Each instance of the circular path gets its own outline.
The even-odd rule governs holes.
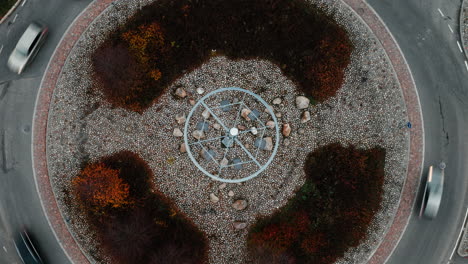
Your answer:
[[[34,176],[44,210],[60,244],[73,263],[90,263],[70,233],[58,207],[50,182],[47,165],[46,144],[47,124],[52,95],[58,78],[70,52],[82,34],[88,27],[108,6],[112,4],[113,0],[101,0],[92,2],[75,21],[67,31],[49,63],[47,71],[42,80],[36,103],[36,107],[33,122],[33,144],[32,148]],[[421,174],[424,149],[423,142],[424,136],[421,110],[416,88],[407,64],[396,42],[381,20],[370,6],[362,0],[342,0],[347,4],[361,17],[380,41],[390,60],[401,86],[405,101],[409,120],[413,124],[410,133],[410,152],[407,176],[396,215],[383,240],[367,263],[375,264],[385,262],[396,246],[407,224],[413,208]]]

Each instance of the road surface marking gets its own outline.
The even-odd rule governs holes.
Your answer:
[[[464,229],[465,225],[466,218],[468,214],[468,207],[467,210],[463,219],[462,226],[458,236],[456,242],[455,246],[450,256],[449,260],[451,260],[457,248],[459,241]],[[466,64],[466,61],[465,62]]]
[[[468,72],[468,63],[465,59],[465,65]]]
[[[458,246],[458,244],[459,240],[464,228],[463,229],[463,225],[462,227],[459,234],[457,239],[456,242],[456,243],[452,252],[449,259],[450,260],[452,259],[455,252]]]
[[[444,17],[446,16],[442,13],[442,12],[440,8],[438,8],[438,10],[441,16]]]
[[[24,5],[27,1],[28,0],[24,0],[21,6],[25,6]]]
[[[0,48],[0,55],[3,49],[3,44]]]
[[[3,246],[3,250],[8,253],[8,252],[5,246]]]
[[[463,50],[461,46],[459,41],[457,41],[457,44],[459,49],[462,54],[463,52]]]
[[[15,22],[18,16],[18,14],[16,14],[12,22],[12,23],[16,23]]]
[[[454,34],[454,32],[451,26],[450,25],[449,23],[448,26],[448,27],[452,34],[453,32]]]

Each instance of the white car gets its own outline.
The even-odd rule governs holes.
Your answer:
[[[7,64],[10,70],[18,74],[21,74],[27,64],[31,62],[37,53],[44,40],[46,36],[48,31],[47,27],[37,22],[32,22],[28,27],[23,34],[19,40],[16,46],[10,56]]]

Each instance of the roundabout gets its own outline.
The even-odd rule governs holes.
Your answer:
[[[127,115],[127,121],[119,122],[119,120],[105,120],[114,110],[107,105],[99,106],[91,113],[87,115],[90,117],[86,121],[79,121],[78,116],[74,114],[66,116],[69,110],[60,106],[62,98],[61,91],[66,91],[66,83],[74,78],[72,66],[74,61],[81,59],[79,53],[70,53],[70,47],[78,49],[85,46],[83,42],[71,45],[70,42],[57,50],[55,56],[58,58],[62,57],[62,60],[52,60],[53,64],[49,65],[49,69],[43,82],[37,105],[35,123],[34,124],[35,147],[34,147],[34,156],[36,179],[39,183],[39,189],[44,202],[45,211],[56,212],[49,215],[52,225],[65,232],[57,235],[63,242],[64,247],[71,256],[76,252],[76,261],[84,261],[84,256],[81,250],[88,252],[89,248],[77,248],[75,240],[81,244],[88,239],[84,233],[76,232],[76,227],[69,227],[78,224],[77,219],[73,218],[74,209],[62,209],[65,199],[60,195],[63,186],[65,186],[65,180],[56,180],[63,176],[63,172],[70,177],[77,173],[79,162],[71,161],[77,159],[77,153],[88,153],[92,161],[98,159],[100,156],[105,156],[113,153],[120,148],[118,146],[99,143],[100,139],[107,137],[109,134],[102,134],[104,131],[100,130],[100,133],[92,133],[93,129],[99,129],[91,123],[108,126],[109,132],[115,133],[116,136],[112,141],[118,142],[120,146],[124,145],[143,156],[143,158],[155,164],[168,163],[158,170],[156,166],[150,164],[152,170],[161,176],[163,171],[174,171],[180,177],[183,170],[186,170],[190,176],[197,175],[196,177],[186,178],[187,182],[179,182],[182,186],[189,182],[193,184],[196,182],[192,178],[199,179],[199,171],[184,165],[182,170],[176,168],[172,164],[190,164],[184,161],[189,159],[183,157],[179,152],[178,148],[174,148],[183,142],[172,138],[171,134],[173,127],[167,127],[161,135],[153,135],[154,138],[159,136],[169,138],[167,141],[171,143],[162,147],[165,151],[173,149],[168,152],[173,153],[161,159],[150,157],[156,153],[163,153],[154,149],[148,148],[146,151],[144,141],[131,143],[131,141],[124,141],[129,138],[125,134],[141,133],[141,130],[129,131],[119,129],[134,124],[125,122],[132,119],[142,121],[139,123],[149,127],[158,127],[153,125],[153,121],[145,123],[148,117],[164,113],[163,118],[173,118],[174,112],[166,111],[157,104],[143,114],[143,118],[118,109],[113,114],[117,113],[123,121]],[[404,176],[406,176],[406,169],[403,168],[408,164],[413,164],[414,167],[410,167],[408,173],[411,177],[407,176],[406,179],[396,177],[388,181],[396,186],[398,191],[386,191],[387,195],[384,199],[391,200],[399,197],[401,193],[414,197],[417,180],[414,177],[419,177],[420,159],[418,164],[418,155],[413,155],[415,152],[422,151],[421,142],[418,141],[418,136],[421,136],[422,131],[419,130],[421,126],[420,113],[411,108],[418,107],[417,97],[410,97],[415,94],[415,89],[405,77],[407,72],[400,72],[399,66],[404,70],[406,67],[404,64],[394,64],[403,58],[396,55],[389,58],[397,74],[399,85],[390,85],[394,90],[389,97],[398,101],[399,86],[403,92],[404,103],[397,102],[396,104],[401,106],[400,109],[392,109],[392,114],[396,112],[401,115],[393,119],[389,129],[384,126],[374,128],[375,121],[371,117],[362,120],[362,123],[357,119],[350,118],[348,124],[346,120],[340,119],[341,113],[336,113],[328,109],[338,109],[337,106],[346,106],[341,100],[330,100],[327,104],[320,104],[316,106],[312,106],[307,110],[311,112],[312,120],[301,124],[300,116],[304,111],[297,108],[294,103],[295,97],[301,94],[296,87],[281,75],[281,70],[275,69],[276,66],[263,61],[249,62],[249,61],[233,62],[223,57],[215,57],[208,62],[205,69],[202,65],[202,73],[204,70],[208,77],[210,71],[218,73],[223,71],[223,68],[229,69],[224,72],[228,73],[240,68],[242,72],[243,67],[246,69],[253,67],[261,71],[273,73],[273,76],[285,82],[277,85],[280,87],[290,87],[286,89],[291,92],[285,94],[280,94],[275,92],[269,95],[266,91],[250,86],[250,89],[258,93],[265,99],[265,102],[273,102],[278,96],[281,96],[286,105],[273,115],[270,115],[274,119],[280,111],[282,117],[281,124],[289,124],[293,128],[292,136],[285,136],[283,131],[283,138],[279,139],[279,121],[275,121],[275,136],[278,139],[274,143],[276,150],[280,144],[287,145],[285,149],[280,148],[278,151],[283,153],[277,153],[276,158],[271,157],[270,161],[267,157],[266,161],[268,160],[272,163],[262,175],[251,180],[255,183],[249,186],[250,181],[245,183],[245,190],[242,190],[241,187],[236,187],[235,193],[242,194],[242,197],[236,197],[237,200],[248,200],[249,206],[245,211],[247,218],[242,219],[248,224],[255,220],[255,213],[262,212],[262,214],[267,215],[274,209],[284,205],[296,189],[304,182],[304,175],[300,173],[303,163],[295,164],[296,170],[292,169],[290,172],[287,172],[290,168],[284,168],[283,171],[275,171],[283,165],[280,163],[275,165],[275,160],[283,160],[291,149],[297,149],[297,146],[301,146],[302,150],[297,150],[296,155],[303,158],[306,154],[318,147],[317,145],[307,146],[301,140],[315,138],[321,147],[329,142],[346,139],[345,144],[357,144],[358,146],[369,148],[374,145],[395,146],[393,142],[379,142],[380,137],[364,137],[366,139],[361,141],[363,137],[358,133],[355,135],[346,131],[349,131],[349,125],[354,123],[356,126],[352,128],[358,131],[361,124],[364,129],[378,129],[378,136],[380,133],[393,133],[397,135],[398,142],[409,142],[410,146],[403,144],[396,148],[403,153],[408,147],[411,154],[403,154],[403,157],[398,164],[399,156],[388,152],[390,156],[394,155],[394,166],[401,166],[400,170]],[[165,193],[169,194],[182,209],[183,211],[193,219],[199,219],[194,221],[203,228],[204,225],[208,226],[213,223],[205,222],[204,224],[199,212],[190,207],[194,207],[184,202],[177,193],[177,188],[171,190],[171,184],[174,185],[174,182],[164,182],[164,176],[153,181]],[[276,184],[278,188],[284,188],[284,193],[278,196],[277,200],[273,199],[270,201],[256,201],[256,197],[247,197],[250,190],[262,190],[267,182],[262,182],[264,179],[270,179],[270,184]],[[73,30],[84,30],[90,27],[83,25],[95,21],[91,13],[96,15],[109,6],[100,2],[99,4],[94,3],[88,9],[75,23],[69,32],[74,32],[73,35],[70,35],[64,39],[72,38],[77,36]],[[220,194],[223,192],[218,186],[209,187],[208,191],[200,192],[202,190],[194,188],[194,195],[190,199],[202,201],[205,207],[210,205],[210,202],[217,199],[206,200],[210,191],[219,199],[215,202],[222,207],[218,210],[222,211],[230,205],[227,198],[226,201],[219,202]],[[80,150],[75,137],[77,135],[72,132],[69,139],[58,131],[63,130],[60,124],[67,126],[71,124],[87,123],[83,129],[89,140],[86,142],[77,142],[83,145],[84,150]],[[376,248],[376,244],[394,243],[391,237],[386,237],[383,243],[375,237],[382,237],[382,231],[377,231],[373,238],[376,239],[371,245],[366,245],[373,252],[376,249],[378,254],[374,254],[373,256],[354,252],[346,256],[349,259],[357,256],[364,259],[370,258],[372,263],[382,263],[379,260],[380,248]],[[395,230],[391,230],[386,235],[398,235],[398,232],[401,232],[405,222],[404,214],[409,212],[408,207],[403,206],[412,206],[412,200],[404,199],[404,204],[400,204],[400,209],[397,211],[396,223],[401,222],[400,226],[394,226]],[[218,144],[218,147],[222,144],[229,149],[237,138],[240,137],[242,130],[235,126],[225,126],[226,133],[219,140],[228,139]],[[66,159],[71,159],[63,164],[74,164],[70,167],[60,167],[60,159],[56,159],[64,153],[59,144],[53,143],[57,140],[64,140],[73,144],[66,146],[75,151],[69,153],[72,156],[64,157]],[[388,204],[389,207],[383,207],[389,210],[381,214],[380,218],[385,226],[391,222],[397,206]],[[218,82],[219,87],[228,86],[225,84],[233,83],[244,88],[242,81],[230,80],[225,83],[214,78],[208,82],[208,86],[203,86],[208,93],[215,92],[216,90],[209,90],[210,82]],[[320,128],[310,124],[331,128],[337,125],[336,121],[340,121],[344,124],[334,135],[333,133],[320,135]],[[359,103],[350,107],[367,107],[369,111],[375,111],[376,104],[387,101],[387,104],[392,104],[387,96],[376,97],[381,99],[374,101],[367,106],[359,106]],[[401,119],[408,119],[413,123],[414,128],[411,131],[406,130],[393,130],[399,126]],[[358,2],[355,4],[358,11],[364,17],[367,15],[367,19],[372,19],[371,11],[366,11],[364,4]],[[187,77],[187,80],[182,80],[180,83],[189,92],[194,94],[189,85],[184,85],[196,81],[196,74],[200,74],[195,72],[193,77]],[[358,87],[353,85],[353,81],[348,81],[348,90],[342,88],[344,92],[338,95],[338,98],[346,98],[355,89],[351,87]],[[195,102],[194,107],[188,102],[174,101],[174,107],[183,107],[183,109],[195,108],[199,105]],[[221,237],[221,241],[227,241],[232,232],[226,232],[225,228],[218,232],[212,231]],[[191,144],[188,139],[190,125],[188,123],[185,125],[184,134],[186,146]],[[198,155],[199,151],[192,152],[197,153],[197,158],[212,159],[215,156],[209,150],[205,151],[209,155]],[[71,220],[72,224],[67,227],[58,213],[58,208],[60,209],[65,218]],[[159,99],[158,104],[168,106],[173,104],[166,104],[172,100],[168,94],[165,99]],[[199,120],[192,124],[196,130],[205,130],[204,122],[199,127]],[[254,140],[249,145],[254,148],[257,145],[257,148],[266,148],[261,140],[256,145]],[[237,158],[235,154],[229,161],[231,165],[238,165],[247,159],[241,159],[240,162],[233,162]],[[269,77],[253,77],[258,82],[268,83]],[[49,161],[41,160],[40,157],[45,155],[38,154],[47,149]],[[203,180],[196,185],[201,187],[213,185],[209,181]],[[285,185],[284,182],[284,177],[293,176],[295,180]],[[57,85],[63,87],[55,92],[53,104],[50,104],[52,98],[52,92]],[[217,259],[211,255],[210,259],[213,263],[221,263],[226,260]],[[383,83],[391,83],[392,77],[382,77]],[[68,58],[65,68],[54,68],[56,62],[58,66],[65,64],[65,58]],[[392,48],[391,42],[384,42],[384,49]],[[231,225],[232,217],[225,222],[225,227]],[[237,253],[242,252],[242,246],[232,251]],[[43,118],[49,116],[49,128],[46,127],[46,119]],[[68,123],[61,123],[57,121],[70,119]],[[368,100],[370,98],[365,96],[358,100]],[[64,115],[55,115],[63,109]],[[73,239],[68,230],[75,230],[71,232],[75,235]],[[216,119],[212,112],[211,123]],[[187,151],[194,159],[191,150],[187,148]],[[56,207],[56,198],[59,200],[59,207]],[[62,176],[59,177],[58,170],[62,170]],[[168,89],[174,91],[178,85]],[[251,135],[252,129],[245,128]],[[99,153],[92,151],[95,146]],[[45,140],[47,137],[49,142],[47,147]],[[56,195],[52,195],[51,191],[53,188]],[[204,100],[202,99],[197,100],[201,104]],[[186,121],[189,122],[190,119],[190,113]],[[74,111],[80,108],[69,108]],[[67,101],[63,103],[68,104],[73,102]],[[385,55],[381,55],[379,58],[385,58]],[[203,230],[209,233],[209,228]],[[232,255],[226,257],[228,259],[233,257]],[[261,128],[260,123],[256,129]],[[378,20],[373,21],[373,23],[378,23]],[[81,103],[78,99],[77,106]],[[258,114],[264,109],[259,109]],[[167,179],[171,178],[170,172]],[[231,103],[222,105],[225,107]],[[409,108],[405,113],[405,107]],[[382,118],[388,118],[385,114]],[[386,168],[386,174],[390,169]],[[249,65],[247,67],[238,65]],[[275,188],[271,190],[274,194]],[[51,107],[55,108],[50,112]],[[328,124],[326,120],[331,120]],[[120,131],[124,134],[119,135]],[[62,95],[71,95],[67,93]],[[240,147],[249,156],[246,151]],[[49,178],[52,171],[52,177]],[[84,41],[86,38],[80,39]],[[116,126],[120,126],[118,130]],[[210,172],[212,176],[216,176]],[[353,3],[350,4],[353,8]],[[105,119],[100,119],[100,116]],[[214,131],[215,128],[210,128]],[[78,159],[83,157],[78,156]],[[93,135],[100,135],[95,137]],[[387,246],[381,248],[388,248]],[[138,146],[144,146],[140,148]]]

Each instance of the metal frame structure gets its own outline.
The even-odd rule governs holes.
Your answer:
[[[184,132],[184,141],[186,145],[186,149],[189,157],[199,170],[211,178],[222,182],[233,183],[237,183],[247,181],[257,176],[267,168],[276,155],[280,139],[278,122],[271,106],[258,95],[250,91],[237,87],[219,88],[207,94],[196,103],[188,115],[185,123]],[[257,147],[255,155],[251,153],[237,136],[242,134],[252,132],[252,128],[241,132],[236,128],[240,120],[242,107],[244,107],[252,112],[252,110],[243,102],[248,94],[263,104],[274,122],[275,136],[275,143],[271,154],[269,158],[265,163],[261,164],[257,159],[258,152],[261,147]],[[199,140],[193,142],[189,141],[189,134],[190,121],[193,115],[199,107],[205,108],[221,127],[225,134],[224,136]],[[213,157],[213,153],[206,149],[202,143],[217,140],[222,140],[225,147],[223,158],[225,158],[231,148],[236,144],[247,154],[251,160],[227,165],[222,165]],[[246,164],[254,162],[258,169],[250,174],[249,176],[237,179],[226,179],[221,177],[224,168]],[[238,102],[216,106],[210,106],[205,102],[209,98],[227,91],[234,91],[244,93],[242,100]],[[197,145],[201,147],[208,157],[210,161],[214,162],[219,168],[217,175],[210,173],[198,162],[193,153],[191,147],[193,145]],[[221,108],[231,107],[239,105],[239,107],[233,127],[229,127],[223,122],[222,118],[218,117],[213,110]],[[262,139],[267,126],[258,118],[254,118],[262,127],[256,128],[261,134],[259,138]]]

